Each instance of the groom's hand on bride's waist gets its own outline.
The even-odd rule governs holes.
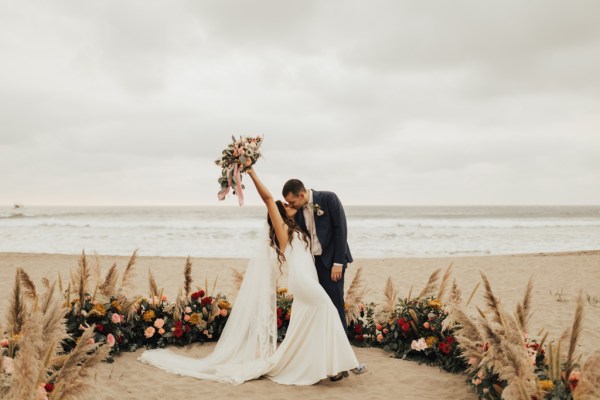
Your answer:
[[[333,282],[336,282],[342,278],[343,266],[339,265],[333,265],[333,267],[331,269],[331,278]]]

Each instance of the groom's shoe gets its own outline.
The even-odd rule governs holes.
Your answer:
[[[367,372],[366,363],[360,363],[358,367],[351,370],[353,373],[358,375]]]
[[[336,382],[342,380],[345,376],[344,377],[344,372],[347,374],[347,371],[346,371],[342,372],[341,372],[333,376],[329,377],[329,380],[333,382]]]

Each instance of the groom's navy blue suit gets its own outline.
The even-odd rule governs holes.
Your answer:
[[[322,248],[322,254],[315,257],[315,264],[320,284],[328,294],[339,313],[343,326],[347,328],[344,302],[344,277],[347,264],[353,261],[347,241],[347,227],[345,214],[341,202],[335,193],[331,192],[313,190],[313,211],[317,236]],[[335,263],[342,265],[342,278],[335,283],[331,278],[331,269]],[[309,234],[308,223],[305,219],[303,211],[299,210],[295,216],[297,224]],[[318,212],[317,204],[322,213]]]

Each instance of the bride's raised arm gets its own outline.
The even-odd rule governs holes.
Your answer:
[[[284,252],[289,240],[288,229],[281,215],[273,197],[269,191],[264,185],[257,175],[253,168],[246,169],[246,171],[251,178],[259,194],[266,206],[274,228],[281,251]]]

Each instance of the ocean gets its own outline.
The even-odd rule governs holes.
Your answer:
[[[52,253],[75,254],[84,249],[90,254],[94,252],[103,255],[129,255],[136,249],[144,256],[185,256],[227,258],[245,258],[251,256],[254,239],[263,225],[266,212],[263,207],[208,206],[186,207],[169,206],[159,207],[50,207],[34,206],[15,209],[11,206],[0,207],[0,252]],[[350,248],[355,258],[419,257],[469,255],[512,254],[588,250],[600,250],[600,206],[346,206]]]

